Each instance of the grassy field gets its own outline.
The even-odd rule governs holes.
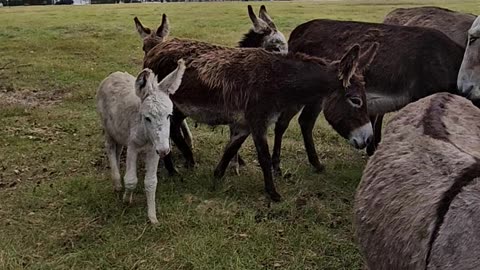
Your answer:
[[[241,169],[241,177],[229,172],[222,187],[215,191],[210,190],[213,170],[227,140],[228,130],[224,127],[191,126],[195,141],[196,169],[190,170],[181,167],[182,160],[177,158],[181,176],[169,178],[161,168],[157,196],[159,226],[152,226],[147,222],[145,198],[140,184],[133,206],[125,207],[113,194],[93,97],[98,83],[111,72],[119,70],[135,74],[140,70],[142,55],[140,40],[134,28],[133,17],[137,16],[148,26],[157,27],[162,13],[168,13],[172,27],[171,35],[233,46],[250,27],[245,3],[228,3],[100,5],[94,6],[0,8],[0,269],[323,269],[362,269],[362,261],[355,244],[351,219],[353,196],[366,160],[362,152],[353,149],[329,128],[324,119],[320,119],[315,130],[317,148],[327,166],[326,173],[316,175],[308,164],[297,122],[293,121],[285,137],[283,152],[283,169],[289,176],[277,180],[277,188],[284,198],[283,202],[270,204],[263,194],[263,181],[251,140],[241,150],[248,164]],[[337,2],[268,2],[267,6],[279,29],[288,35],[296,25],[314,18],[329,18],[379,22],[388,11],[401,6],[413,6],[414,2],[382,2],[341,1]],[[466,12],[480,13],[480,7],[476,1],[425,1],[421,4],[438,5]]]

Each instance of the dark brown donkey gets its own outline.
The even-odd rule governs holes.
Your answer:
[[[290,36],[289,43],[289,52],[300,52],[315,56],[337,58],[341,56],[343,50],[355,43],[359,44],[364,48],[373,42],[379,42],[381,46],[365,77],[369,114],[374,125],[374,134],[375,140],[367,148],[367,153],[372,154],[380,140],[382,119],[385,113],[397,110],[409,103],[431,94],[442,91],[456,92],[457,75],[463,56],[463,49],[442,33],[432,29],[368,23],[327,20],[314,20],[303,24],[294,29]],[[316,120],[322,109],[322,101],[327,107],[329,103],[322,99],[315,100],[311,98],[310,103],[306,103],[299,118],[305,145],[310,163],[320,172],[324,169],[317,156],[312,136],[312,131]],[[280,117],[275,128],[275,142],[273,156],[273,168],[280,173],[280,159],[281,139],[291,119],[300,110],[301,106],[288,108]]]
[[[277,28],[274,22],[269,15],[264,4],[259,8],[259,17],[256,16],[251,5],[247,6],[249,17],[252,23],[252,28],[246,33],[238,44],[238,47],[245,48],[263,48],[269,51],[285,54],[288,52],[288,48],[287,41],[284,36]],[[161,24],[155,32],[143,26],[139,19],[135,16],[134,21],[138,32],[143,41],[143,50],[146,54],[154,47],[165,40],[168,37],[170,28],[167,16],[163,14]],[[181,126],[183,136],[190,148],[192,145],[192,138],[188,126],[184,120]],[[239,166],[246,164],[237,154],[232,161],[236,174],[239,174]],[[171,174],[175,173],[175,169],[171,163],[170,156],[166,161],[167,169]],[[230,135],[234,137],[236,125],[230,126]],[[187,167],[192,167],[194,164],[193,159],[187,159]],[[205,48],[215,49],[215,46],[206,46]],[[203,53],[206,51],[202,50],[198,53]]]
[[[442,32],[462,47],[465,48],[467,44],[468,31],[476,18],[476,16],[472,14],[463,13],[439,7],[425,6],[426,7],[403,8],[395,9],[386,15],[384,22],[386,24],[390,24],[408,26],[418,26],[436,29]]]
[[[282,198],[277,192],[273,182],[271,157],[269,152],[266,134],[269,124],[273,123],[285,107],[308,103],[311,98],[329,100],[325,110],[325,116],[334,129],[359,148],[364,147],[369,141],[372,135],[372,129],[367,112],[363,73],[374,57],[378,47],[376,43],[360,56],[360,46],[354,45],[338,61],[328,62],[320,58],[294,53],[283,55],[268,52],[262,49],[246,48],[227,48],[196,41],[175,39],[158,44],[145,56],[144,67],[149,67],[160,77],[174,68],[177,60],[181,58],[186,59],[187,67],[181,86],[172,99],[175,105],[171,127],[171,138],[187,158],[193,158],[190,148],[181,140],[180,125],[187,115],[197,121],[211,125],[234,125],[236,128],[215,171],[215,178],[221,178],[224,174],[228,164],[251,132],[253,137],[264,178],[266,191],[275,202]]]

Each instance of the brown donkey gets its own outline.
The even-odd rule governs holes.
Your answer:
[[[360,44],[363,49],[373,42],[379,42],[381,46],[369,70],[365,74],[368,107],[371,120],[374,125],[374,141],[366,148],[369,154],[373,153],[380,140],[382,119],[385,113],[397,110],[409,103],[431,94],[442,91],[457,92],[456,87],[457,75],[463,56],[463,49],[442,33],[436,30],[418,27],[407,27],[370,23],[318,19],[307,22],[295,28],[290,35],[289,44],[289,52],[300,52],[319,57],[330,57],[337,58],[341,56],[343,50],[355,43]],[[305,105],[298,120],[300,124],[309,161],[317,171],[321,171],[325,168],[320,162],[313,142],[312,131],[316,120],[322,109],[322,99],[316,100],[312,98]],[[280,154],[282,137],[294,115],[298,113],[302,106],[293,106],[284,111],[275,126],[275,142],[273,154],[273,167],[280,174]]]
[[[253,26],[243,37],[237,45],[241,48],[263,48],[268,51],[286,54],[288,50],[287,42],[283,34],[277,28],[274,22],[269,15],[264,4],[259,8],[259,17],[256,16],[251,5],[248,5],[248,14]],[[167,16],[163,14],[161,24],[157,30],[153,31],[148,28],[143,26],[139,19],[135,16],[134,21],[138,32],[143,41],[143,50],[146,54],[154,47],[165,40],[168,37],[170,28]],[[182,135],[190,148],[192,145],[192,137],[185,120],[181,125]],[[232,161],[236,174],[239,174],[239,166],[246,164],[241,157],[237,154]],[[176,172],[169,156],[166,161],[167,169],[172,174]],[[230,136],[234,136],[237,127],[233,124],[230,128]],[[192,167],[194,164],[193,159],[187,159],[186,167]],[[212,46],[206,46],[212,49],[216,49],[218,47]],[[207,50],[202,50],[198,52],[203,54]]]
[[[186,58],[187,66],[183,81],[176,95],[172,96],[175,106],[172,118],[171,137],[187,159],[194,160],[191,150],[182,140],[180,125],[187,116],[199,122],[211,125],[235,125],[235,131],[214,174],[217,179],[223,177],[228,164],[251,132],[253,138],[264,177],[266,191],[275,202],[281,199],[275,188],[272,173],[272,164],[266,136],[268,126],[275,121],[285,107],[306,103],[313,98],[326,100],[325,117],[338,133],[349,140],[351,144],[359,148],[365,147],[372,135],[372,129],[367,112],[363,75],[376,53],[379,44],[372,45],[364,54],[360,55],[360,46],[354,45],[337,61],[329,62],[320,58],[294,53],[283,55],[268,52],[262,49],[253,49],[227,48],[196,41],[175,39],[159,43],[145,57],[144,66],[152,69],[160,77],[174,68],[177,59]]]
[[[354,223],[360,249],[370,270],[411,269],[480,269],[480,110],[465,98],[447,93],[440,93],[422,99],[405,107],[392,118],[385,128],[384,141],[369,161],[365,169],[355,197],[354,211],[355,215]]]

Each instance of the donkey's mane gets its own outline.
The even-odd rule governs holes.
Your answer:
[[[264,38],[266,35],[266,33],[257,33],[252,29],[250,29],[248,33],[244,34],[243,38],[239,41],[238,46],[239,47],[244,48],[248,48],[261,47],[262,42]]]

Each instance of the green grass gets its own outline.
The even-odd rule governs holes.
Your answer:
[[[314,132],[318,150],[327,166],[325,174],[314,174],[307,160],[297,122],[293,121],[285,137],[283,152],[283,170],[292,177],[276,180],[277,186],[284,198],[284,202],[270,204],[263,194],[263,181],[251,140],[240,150],[248,163],[237,177],[230,170],[221,188],[215,191],[210,189],[214,167],[227,140],[228,130],[224,127],[191,126],[195,141],[194,155],[198,163],[194,171],[179,167],[182,177],[168,178],[164,169],[160,169],[157,196],[159,226],[153,226],[147,223],[145,198],[140,185],[133,205],[125,208],[113,194],[93,97],[98,83],[111,72],[119,70],[136,74],[140,69],[143,53],[132,19],[137,15],[148,26],[157,27],[162,13],[168,13],[172,27],[171,36],[196,39],[233,46],[250,27],[245,3],[232,3],[160,4],[104,5],[63,7],[20,7],[0,9],[0,68],[0,101],[0,269],[321,269],[362,269],[362,262],[354,241],[351,214],[354,192],[366,160],[362,153],[351,148],[321,118]],[[379,22],[388,11],[401,6],[412,6],[413,2],[352,1],[348,2],[268,2],[267,6],[278,27],[287,35],[297,25],[315,17]],[[425,1],[421,4],[438,5],[466,12],[480,13],[477,1]]]

